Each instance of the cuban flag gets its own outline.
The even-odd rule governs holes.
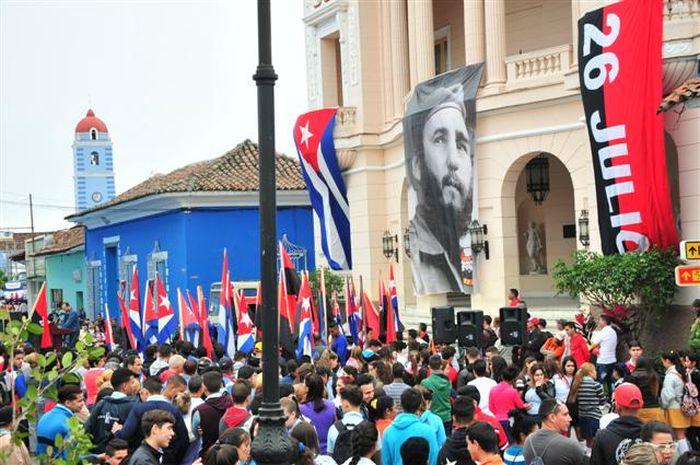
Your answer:
[[[346,311],[348,322],[348,327],[354,343],[357,346],[361,346],[363,342],[362,339],[362,332],[363,326],[362,315],[360,311],[354,285],[351,278],[349,279],[346,278]]]
[[[144,295],[144,323],[143,321],[144,341],[145,345],[158,343],[158,322],[154,297],[153,280],[147,280]]]
[[[224,349],[226,354],[232,357],[235,352],[235,337],[233,325],[231,303],[231,285],[228,267],[227,251],[224,248],[223,255],[221,282],[219,301],[219,307],[217,317],[217,341],[221,344]]]
[[[166,292],[165,287],[159,273],[156,273],[156,284],[157,298],[156,307],[157,331],[157,340],[158,344],[163,344],[170,340],[172,334],[176,332],[177,328],[177,321],[174,310]]]
[[[124,281],[120,281],[120,289],[117,293],[118,304],[120,311],[120,320],[122,327],[126,334],[127,341],[123,341],[123,337],[122,339],[125,348],[128,346],[129,349],[136,349],[135,339],[131,331],[131,327],[127,320],[129,320],[128,311],[123,296],[125,293],[125,285]]]
[[[400,318],[399,305],[396,283],[394,275],[393,263],[390,264],[389,277],[389,289],[391,304],[395,315],[394,319],[395,329],[397,333],[403,331],[404,327],[401,322]]]
[[[104,343],[108,350],[113,350],[115,345],[114,340],[112,328],[112,324],[109,309],[107,303],[105,303],[104,311],[105,315],[104,326],[105,324],[105,338]]]
[[[321,226],[322,249],[331,268],[335,270],[347,270],[352,269],[349,209],[345,184],[337,160],[333,137],[336,109],[322,109],[300,115],[294,126],[293,135],[311,202]]]
[[[188,303],[181,291],[177,287],[178,310],[180,321],[180,335],[182,340],[188,341],[196,347],[198,345],[200,333],[200,327],[197,317],[192,308]],[[189,292],[187,292],[189,298]]]
[[[238,317],[237,321],[238,331],[236,343],[237,342],[237,350],[248,354],[253,350],[254,344],[254,325],[248,311],[248,301],[245,293],[241,290],[237,297],[237,303]]]
[[[297,355],[298,359],[305,355],[312,356],[313,335],[312,322],[312,304],[311,306],[312,297],[311,290],[307,279],[303,279],[298,301],[299,311],[299,317]]]
[[[135,344],[135,348],[142,352],[144,348],[142,317],[140,306],[139,282],[137,265],[134,265],[132,271],[132,277],[130,285],[129,300],[128,308],[129,324]]]

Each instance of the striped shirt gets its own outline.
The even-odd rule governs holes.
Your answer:
[[[506,449],[503,455],[503,460],[505,465],[527,465],[523,453],[523,446],[519,445],[512,445]]]
[[[579,412],[579,416],[588,418],[599,419],[601,418],[602,414],[600,407],[605,401],[603,389],[601,384],[597,382],[589,376],[584,376],[577,396],[577,400]]]
[[[385,385],[383,388],[385,394],[390,397],[394,400],[394,404],[397,408],[399,413],[403,413],[401,405],[401,396],[404,391],[410,387],[408,385],[401,381],[394,380],[391,384]]]

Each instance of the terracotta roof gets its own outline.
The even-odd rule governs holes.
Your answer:
[[[76,134],[77,133],[89,132],[91,128],[95,128],[99,132],[107,133],[108,131],[105,123],[100,119],[96,117],[92,109],[89,109],[85,117],[78,122],[75,129]]]
[[[658,113],[667,111],[676,105],[684,102],[688,100],[700,97],[700,78],[695,77],[690,79],[669,93],[662,101],[656,112]]]
[[[247,139],[221,157],[194,163],[175,170],[167,174],[157,174],[124,192],[118,196],[98,206],[65,217],[69,219],[110,207],[129,201],[156,194],[206,191],[211,192],[234,191],[240,192],[257,191],[259,186],[258,173],[258,145]],[[307,190],[298,160],[276,153],[276,182],[277,190]]]
[[[65,252],[80,246],[84,244],[84,228],[81,224],[68,229],[57,231],[53,233],[53,242],[33,254],[35,256],[42,256]]]

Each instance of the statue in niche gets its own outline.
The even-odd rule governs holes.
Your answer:
[[[524,235],[526,243],[526,249],[528,257],[529,270],[529,274],[543,274],[546,272],[542,262],[543,242],[536,223],[533,221],[528,222],[528,228]]]

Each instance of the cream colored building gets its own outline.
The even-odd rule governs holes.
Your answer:
[[[591,250],[600,250],[592,159],[580,95],[576,53],[577,21],[585,12],[607,4],[602,0],[305,0],[305,14],[309,109],[339,106],[335,142],[347,186],[350,205],[354,274],[361,274],[374,295],[379,274],[386,278],[389,264],[382,251],[382,237],[386,229],[398,237],[399,257],[397,283],[405,319],[411,324],[430,320],[430,307],[449,303],[497,314],[509,287],[518,288],[534,313],[549,318],[564,316],[580,306],[578,302],[555,294],[550,274],[553,264],[580,247],[577,222],[582,210],[590,211]],[[471,298],[455,295],[414,295],[409,260],[404,251],[404,232],[408,224],[402,121],[404,109],[414,85],[441,72],[478,62],[485,62],[485,74],[477,98],[477,145],[478,221],[488,226],[489,260],[482,253],[477,256],[477,287]],[[674,206],[679,212],[682,239],[700,239],[700,110],[678,106],[665,114],[669,168]],[[697,73],[700,48],[700,2],[696,0],[664,0],[664,95]],[[526,192],[524,174],[527,163],[540,153],[549,159],[550,191],[542,206],[535,205]],[[523,236],[528,220],[541,225],[545,244],[546,274],[528,273]],[[700,293],[700,288],[678,292],[677,301],[684,304]]]

